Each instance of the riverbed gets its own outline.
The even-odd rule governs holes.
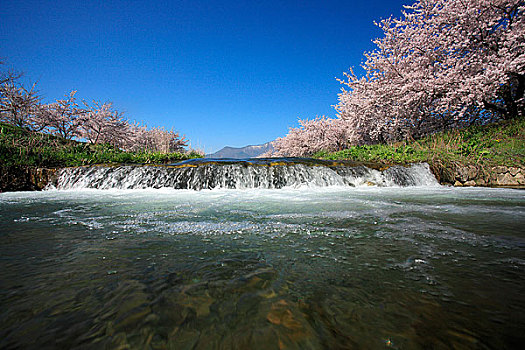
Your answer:
[[[519,190],[440,187],[352,187],[330,186],[271,189],[219,189],[198,191],[167,189],[101,190],[90,189],[0,193],[0,326],[0,349],[28,348],[241,349],[307,349],[388,348],[411,349],[430,348],[519,349],[525,340],[525,192]]]

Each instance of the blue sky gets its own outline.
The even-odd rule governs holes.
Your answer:
[[[391,16],[400,17],[403,4],[411,4],[411,0],[325,1],[241,1],[71,1],[48,1],[2,0],[0,8],[0,57],[10,66],[24,72],[31,81],[36,81],[45,101],[60,98],[71,90],[78,90],[77,96],[86,100],[113,101],[117,109],[124,111],[129,119],[177,130],[189,138],[193,147],[212,153],[226,145],[236,147],[267,142],[286,134],[289,127],[297,126],[297,118],[313,118],[319,115],[335,116],[334,105],[341,87],[337,81],[349,67],[358,67],[363,60],[363,52],[373,49],[372,39],[382,35],[372,22]]]

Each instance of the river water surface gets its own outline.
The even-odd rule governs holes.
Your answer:
[[[170,189],[118,190],[57,190],[0,194],[0,348],[165,349],[443,349],[453,348],[492,349],[520,349],[525,342],[525,192],[517,190],[432,187],[330,187],[317,188],[181,190]]]

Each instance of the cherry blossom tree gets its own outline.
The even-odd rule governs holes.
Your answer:
[[[45,106],[47,113],[46,117],[48,126],[52,129],[54,133],[67,139],[71,139],[81,135],[80,127],[84,119],[83,118],[87,111],[86,109],[80,107],[75,97],[77,91],[74,90],[69,93],[69,95],[65,95],[65,98],[49,104]]]
[[[276,139],[272,144],[275,149],[271,156],[290,156],[294,157],[309,156],[319,151],[337,151],[345,148],[348,144],[348,129],[344,121],[337,119],[331,119],[323,116],[312,119],[299,120],[300,127],[296,128],[290,128],[288,133],[285,137]]]
[[[524,114],[525,108],[524,94],[525,86],[525,2],[521,0],[420,0],[411,6],[407,6],[402,19],[385,19],[378,24],[385,36],[374,41],[378,49],[365,54],[366,60],[363,65],[366,75],[359,78],[351,71],[346,75],[345,88],[339,96],[339,103],[336,107],[340,117],[348,123],[352,142],[357,143],[381,142],[409,137],[418,137],[441,129],[464,126],[474,122],[486,122],[501,118],[505,119]]]
[[[16,126],[23,127],[31,129],[33,126],[33,121],[32,117],[36,110],[40,102],[40,98],[35,88],[37,84],[33,84],[30,89],[26,89],[23,85],[19,84],[12,76],[3,78],[4,83],[0,84],[0,120]]]
[[[2,69],[0,72],[0,120],[23,128],[35,130],[42,130],[36,121],[36,117],[40,110],[40,104],[41,98],[38,94],[35,82],[28,90],[20,80],[23,74],[10,69]],[[0,66],[5,66],[4,62],[0,61]]]
[[[35,88],[35,83],[28,90],[19,81],[21,75],[10,71],[0,70],[0,120],[16,126],[22,127],[35,131],[50,132],[67,139],[83,139],[92,144],[109,144],[117,148],[128,151],[169,153],[176,152],[184,152],[188,144],[188,140],[177,132],[160,127],[149,128],[145,125],[130,122],[124,118],[123,113],[114,109],[111,102],[102,103],[95,101],[90,106],[86,102],[82,108],[77,101],[76,95],[77,91],[72,91],[63,98],[47,104],[41,104],[41,99]]]
[[[2,85],[6,83],[18,81],[17,80],[22,77],[22,74],[9,69],[3,69],[1,70],[0,71],[0,85]],[[5,61],[0,61],[0,66],[4,66],[5,65]]]
[[[130,134],[131,136],[124,148],[131,151],[154,152],[168,153],[177,152],[183,152],[189,141],[184,136],[180,136],[180,134],[172,130],[167,130],[160,127],[149,128],[145,125],[136,124],[130,125]]]
[[[485,123],[501,119],[507,119],[525,114],[525,0],[419,0],[410,6],[406,6],[401,19],[388,18],[377,24],[383,32],[383,37],[375,40],[376,50],[365,53],[364,76],[358,77],[351,69],[340,82],[344,84],[336,109],[339,119],[320,118],[300,121],[301,127],[290,129],[288,136],[275,140],[276,155],[310,155],[319,150],[333,150],[345,144],[366,144],[416,138],[444,129],[463,127],[475,123]]]
[[[172,129],[171,130],[167,130],[163,128],[156,128],[155,135],[156,133],[156,139],[157,151],[164,153],[182,152],[188,143],[185,136],[180,136],[180,134]]]
[[[81,119],[80,128],[80,135],[92,144],[103,143],[110,144],[121,149],[130,140],[130,125],[123,117],[123,113],[114,110],[111,102],[102,103],[94,101],[92,107],[86,104],[86,111]]]
[[[106,130],[109,126],[108,120],[112,113],[111,108],[111,104],[109,103],[100,104],[99,102],[94,102],[94,106],[90,106],[85,103],[87,112],[83,116],[84,121],[80,127],[81,131],[81,136],[86,139],[89,143],[94,144],[98,144]]]
[[[153,141],[149,139],[148,134],[148,130],[147,126],[134,122],[129,127],[130,138],[127,141],[123,147],[126,150],[135,152],[140,151],[144,151],[152,147]]]
[[[41,104],[36,105],[31,119],[32,123],[32,128],[34,131],[45,132],[49,132],[49,128],[52,120],[54,119],[54,115],[52,110],[50,109],[48,104],[43,104],[39,103]]]

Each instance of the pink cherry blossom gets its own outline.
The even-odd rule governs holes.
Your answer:
[[[301,128],[292,128],[287,136],[275,141],[276,155],[309,155],[320,149],[329,150],[338,148],[332,141],[344,135],[348,139],[335,144],[366,144],[416,138],[438,131],[450,128],[460,128],[475,123],[483,123],[525,115],[525,0],[419,0],[410,6],[405,6],[402,19],[388,18],[377,24],[383,32],[383,36],[375,40],[376,50],[365,53],[364,76],[357,76],[351,68],[340,82],[345,85],[339,96],[337,119],[326,119],[310,121],[300,121]],[[336,121],[338,126],[333,136],[330,131]]]
[[[331,119],[323,116],[308,120],[309,119],[299,120],[300,127],[296,128],[290,128],[287,137],[279,138],[272,143],[276,151],[271,154],[273,156],[290,156],[295,157],[311,155],[319,151],[335,151],[343,149],[347,146],[348,134],[347,136],[348,129],[343,121],[339,119]]]
[[[524,113],[525,67],[525,2],[517,0],[420,0],[411,6],[407,6],[402,19],[385,19],[378,24],[385,36],[374,41],[378,49],[365,54],[366,60],[363,65],[366,75],[360,78],[350,71],[343,82],[346,86],[339,96],[339,103],[336,107],[340,118],[348,122],[353,142],[378,142],[409,137],[418,137],[435,131],[453,127],[461,127],[473,123],[513,117]]]

